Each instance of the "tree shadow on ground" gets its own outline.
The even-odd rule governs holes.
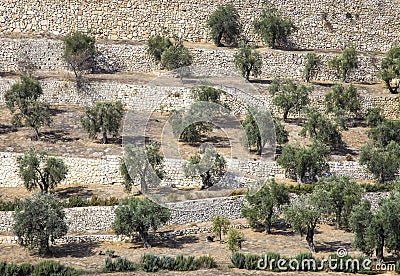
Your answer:
[[[69,111],[65,109],[55,108],[50,108],[49,111],[51,116],[55,116],[61,114],[67,113]]]
[[[254,80],[250,80],[249,82],[255,84],[271,84],[272,82],[272,80],[262,79],[252,79]]]
[[[336,253],[336,251],[340,248],[347,248],[345,249],[351,248],[351,243],[349,242],[337,241],[327,242],[323,242],[317,241],[316,244],[316,250],[317,252]]]
[[[70,133],[70,132],[63,130],[53,130],[49,131],[46,131],[40,132],[40,140],[44,142],[52,143],[53,144],[57,142],[73,142],[78,140],[81,138],[75,138],[69,137]]]
[[[82,197],[88,198],[93,196],[93,190],[89,189],[87,186],[79,185],[81,186],[69,187],[60,187],[55,189],[55,191],[60,198],[62,199],[66,199],[74,195],[76,195]]]
[[[11,125],[8,125],[0,124],[0,135],[3,134],[7,134],[13,132],[17,132],[17,129]]]
[[[353,150],[347,147],[348,146],[344,143],[337,148],[333,150],[332,149],[332,154],[340,156],[345,156],[349,154],[352,155],[356,155],[357,153]]]
[[[122,145],[122,137],[108,137],[108,143],[106,144],[111,144]],[[95,139],[93,142],[97,144],[103,144],[102,139]]]
[[[151,235],[149,238],[149,242],[152,247],[163,248],[169,248],[182,249],[184,244],[198,243],[199,242],[199,238],[195,236],[191,235],[180,236],[170,237],[162,237]],[[135,237],[132,241],[131,246],[128,248],[133,249],[138,249],[143,248],[143,244],[139,238]]]
[[[99,248],[99,243],[97,242],[88,242],[82,243],[72,242],[74,243],[61,244],[63,245],[56,246],[51,249],[53,251],[49,254],[53,257],[56,258],[70,257],[75,258],[80,258],[92,256],[97,254],[98,253],[94,250]]]

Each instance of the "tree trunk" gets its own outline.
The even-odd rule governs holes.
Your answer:
[[[271,226],[270,222],[267,222],[266,220],[265,227],[266,234],[271,234]]]
[[[148,241],[148,233],[146,232],[141,232],[139,233],[144,246],[144,248],[150,248],[151,246]]]
[[[342,210],[340,207],[336,213],[336,229],[340,229],[341,225],[341,216]]]
[[[108,144],[107,132],[105,131],[103,131],[102,136],[102,140],[103,144]]]
[[[384,260],[383,252],[384,248],[384,237],[381,233],[379,236],[380,236],[380,242],[379,240],[376,248],[376,253],[377,261],[379,262],[383,262]]]
[[[249,83],[250,70],[246,70],[245,74],[245,78]]]
[[[39,132],[37,128],[34,127],[35,139],[36,141],[40,140]]]
[[[283,114],[283,121],[286,122],[287,122],[287,121],[289,110],[285,110]]]
[[[220,227],[219,232],[219,238],[221,244],[222,242],[222,230]]]
[[[314,235],[314,228],[308,228],[307,231],[306,240],[309,247],[311,253],[315,253],[315,247],[313,239]]]
[[[216,42],[217,46],[218,47],[224,46],[221,42],[222,37],[223,33],[221,31],[218,35],[217,40],[217,44]]]

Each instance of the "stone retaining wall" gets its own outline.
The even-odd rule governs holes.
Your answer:
[[[119,156],[106,156],[105,159],[62,157],[69,169],[66,179],[59,185],[74,184],[95,184],[122,185],[122,179],[119,172]],[[248,180],[255,177],[266,178],[273,176],[284,177],[284,170],[274,162],[234,160],[227,159],[228,165],[228,174],[221,185],[225,185],[231,188],[236,188],[243,187]],[[0,187],[16,187],[24,184],[18,175],[18,170],[16,158],[22,154],[6,152],[0,152]],[[164,164],[165,176],[161,185],[166,186],[199,186],[200,181],[188,179],[185,176],[183,165],[185,161],[176,159],[165,159]],[[367,172],[365,167],[356,162],[348,161],[329,162],[331,174],[344,175],[357,179],[373,179],[372,175]]]
[[[92,82],[85,91],[77,91],[74,82],[63,80],[45,79],[40,81],[42,85],[44,93],[42,99],[51,104],[88,106],[97,101],[104,101],[121,100],[127,109],[134,111],[140,111],[147,112],[160,111],[160,107],[165,111],[170,111],[174,109],[188,108],[193,102],[189,88],[169,86],[161,86],[155,85],[151,82],[146,85],[141,85],[125,83],[119,83],[112,81]],[[243,91],[222,86],[222,88],[227,94],[224,100],[231,108],[234,114],[246,114],[248,105],[267,107],[275,115],[280,116],[279,112],[271,103],[272,97],[268,92],[268,88],[269,84],[252,84],[256,91]],[[384,113],[387,118],[395,119],[400,117],[398,96],[393,94],[385,94],[373,92],[364,87],[357,87],[361,95],[360,99],[361,113],[365,113],[367,109],[375,106],[381,107]],[[322,112],[324,109],[324,95],[329,91],[330,87],[318,86],[314,86],[315,90],[310,97],[312,105],[317,106]],[[12,78],[0,78],[0,104],[4,104],[4,95],[18,79]],[[298,117],[300,114],[290,114],[291,117]],[[257,90],[260,94],[255,94]]]
[[[0,9],[0,33],[7,35],[64,35],[72,30],[91,31],[96,37],[117,40],[143,40],[152,35],[166,31],[190,41],[199,42],[210,41],[209,30],[206,26],[206,21],[209,16],[219,5],[226,4],[224,0],[196,1],[192,0],[102,1],[63,1],[49,0],[39,1],[17,0],[3,0]],[[298,30],[288,38],[293,47],[301,49],[322,49],[329,48],[340,49],[350,44],[354,44],[358,49],[370,51],[378,51],[387,50],[399,36],[399,20],[400,8],[397,0],[368,0],[346,1],[309,0],[293,1],[272,0],[268,1],[277,7],[283,15],[292,19]],[[265,1],[259,0],[244,1],[234,0],[230,1],[238,10],[243,26],[243,34],[251,40],[259,42],[259,37],[253,34],[252,22],[257,18]]]
[[[60,242],[83,242],[119,241],[125,237],[113,235],[96,235],[95,233],[100,231],[102,232],[111,230],[111,225],[115,218],[114,211],[115,207],[81,207],[65,209],[69,231],[77,234],[65,236]],[[168,204],[170,208],[180,208],[184,207],[186,211],[177,211],[172,209],[171,218],[167,225],[176,224],[189,224],[207,222],[216,214],[222,215],[231,220],[241,218],[240,212],[244,202],[244,196],[236,196],[234,197],[228,197],[212,199],[188,201]],[[172,236],[192,234],[197,234],[210,231],[210,227],[204,227],[192,226],[185,229],[164,233],[165,235]],[[0,232],[8,232],[12,231],[13,220],[12,215],[13,212],[0,212]],[[378,208],[378,202],[383,198],[388,196],[388,193],[367,193],[363,197],[370,201],[373,209]],[[0,236],[0,243],[12,243],[16,242],[16,237],[10,236]],[[248,225],[238,225],[233,226],[236,228],[248,227]],[[195,211],[189,211],[192,207]]]
[[[61,40],[45,39],[16,39],[0,38],[0,71],[7,72],[18,72],[23,68],[22,64],[28,64],[39,70],[64,70],[68,68],[63,58],[63,44]],[[109,43],[97,43],[99,55],[96,59],[96,70],[100,72],[150,72],[161,68],[146,52],[146,46],[126,43],[113,44]],[[271,79],[277,77],[302,80],[307,51],[290,52],[278,50],[260,49],[263,62],[261,78]],[[232,59],[236,49],[218,48],[206,48],[189,46],[189,48],[193,56],[193,65],[207,67],[214,71],[231,72],[237,72]],[[382,54],[370,53],[358,53],[358,67],[351,76],[349,80],[354,82],[367,83],[378,81],[376,74],[382,58]],[[321,59],[321,65],[315,79],[322,81],[337,81],[333,70],[327,67],[327,62],[340,53],[315,52]]]

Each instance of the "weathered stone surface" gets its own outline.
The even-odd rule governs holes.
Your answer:
[[[18,39],[0,38],[0,70],[6,72],[16,72],[20,70],[22,64],[27,64],[41,70],[59,70],[68,68],[63,58],[63,44],[61,40],[47,39]],[[96,70],[100,72],[150,72],[161,68],[146,52],[146,45],[142,44],[119,43],[115,44],[101,42],[96,44],[99,54],[96,59]],[[269,79],[277,77],[301,80],[308,51],[289,52],[280,50],[260,49],[263,64],[261,77]],[[233,61],[233,55],[237,49],[196,47],[188,46],[193,56],[193,65],[204,67],[213,72],[236,72]],[[362,83],[377,82],[376,74],[383,54],[359,52],[358,57],[358,66],[349,78],[350,81]],[[332,69],[327,66],[327,61],[340,54],[336,52],[317,52],[321,59],[321,65],[314,79],[322,81],[337,81]]]
[[[2,4],[0,14],[0,33],[10,35],[30,34],[39,35],[63,35],[74,30],[89,31],[98,38],[117,40],[144,40],[150,36],[167,30],[171,36],[175,35],[189,41],[196,42],[210,42],[209,30],[206,26],[206,18],[220,5],[227,3],[222,0],[200,1],[188,0],[108,1],[92,1],[78,2],[47,0],[34,2],[26,0],[4,0]],[[353,43],[357,49],[369,51],[380,51],[389,49],[391,45],[399,36],[399,20],[400,8],[397,1],[385,0],[330,1],[326,0],[317,0],[285,1],[271,0],[271,4],[275,5],[283,15],[292,19],[298,30],[292,34],[289,40],[293,47],[304,49],[323,49],[328,48],[341,49]],[[252,41],[260,42],[260,38],[254,34],[252,23],[258,16],[262,8],[264,1],[260,0],[244,1],[234,0],[233,4],[238,10],[243,26],[243,35]]]

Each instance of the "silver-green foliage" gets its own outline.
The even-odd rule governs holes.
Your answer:
[[[113,102],[96,102],[94,106],[86,107],[85,114],[81,118],[81,123],[83,127],[88,133],[90,138],[96,138],[98,133],[102,133],[102,140],[104,144],[108,144],[108,135],[116,136],[119,132],[124,114],[123,105],[121,101],[117,101]]]
[[[43,151],[37,152],[31,148],[27,153],[18,157],[17,160],[19,175],[22,179],[27,190],[31,191],[35,189],[40,188],[42,193],[48,193],[52,189],[56,187],[61,181],[65,179],[68,172],[68,168],[67,167],[62,159],[53,157],[49,157],[47,153]]]
[[[49,251],[49,242],[54,243],[56,239],[63,237],[67,233],[68,227],[65,220],[65,214],[61,203],[55,196],[47,194],[37,194],[31,198],[27,198],[15,212],[13,216],[15,221],[13,231],[18,238],[19,244],[31,250],[37,249],[40,255],[46,255]]]

